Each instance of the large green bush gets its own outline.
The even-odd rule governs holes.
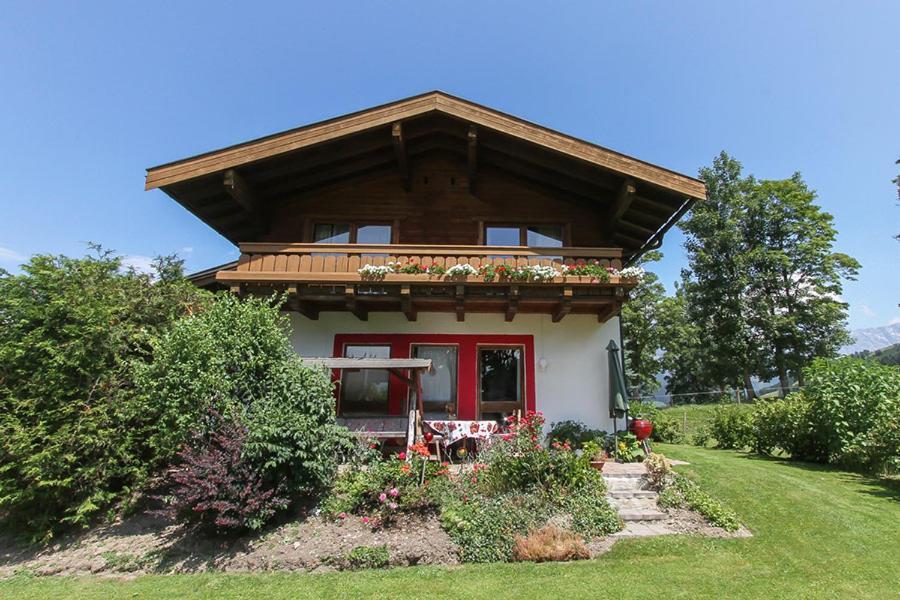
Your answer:
[[[209,297],[182,278],[180,263],[172,258],[159,259],[154,276],[123,270],[120,259],[101,251],[97,255],[81,259],[45,255],[33,257],[16,276],[0,270],[0,513],[6,513],[7,522],[37,538],[46,538],[66,524],[85,525],[101,511],[128,497],[143,484],[160,458],[142,433],[156,424],[133,386],[132,365],[148,360],[153,343],[179,316],[202,307]]]
[[[320,490],[334,476],[336,447],[341,430],[335,424],[335,406],[330,376],[325,371],[304,366],[289,342],[287,317],[278,310],[281,298],[241,300],[227,293],[219,297],[208,309],[181,320],[154,345],[154,361],[139,371],[137,381],[158,426],[146,432],[149,446],[158,454],[172,456],[180,447],[191,429],[203,430],[204,416],[210,408],[243,424],[247,431],[243,444],[243,458],[294,498]]]
[[[854,358],[844,358],[835,360],[817,359],[805,372],[806,384],[801,396],[809,403],[808,430],[813,437],[813,443],[808,446],[805,458],[873,470],[896,469],[900,466],[900,368]]]
[[[749,413],[736,406],[717,408],[712,419],[697,437],[699,444],[713,438],[719,448],[749,448],[761,454],[785,453],[794,458],[876,472],[895,472],[900,469],[900,368],[851,357],[837,359],[817,359],[804,372],[806,382],[803,390],[783,399],[758,401]]]

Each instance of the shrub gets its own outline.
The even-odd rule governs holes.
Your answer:
[[[16,276],[0,270],[0,513],[6,513],[7,525],[20,529],[36,539],[47,539],[66,525],[84,526],[100,513],[136,495],[156,467],[172,456],[161,456],[144,433],[157,426],[156,416],[134,390],[133,365],[149,360],[152,344],[179,316],[202,308],[209,296],[183,279],[180,262],[171,257],[156,260],[154,275],[122,270],[121,260],[99,249],[97,255],[80,259],[57,256],[34,256]]]
[[[725,449],[742,449],[753,445],[753,422],[751,413],[736,405],[726,405],[715,408],[711,421],[707,424],[707,437],[714,439],[717,447]]]
[[[442,525],[460,549],[460,559],[464,562],[488,562],[507,561],[512,559],[515,535],[524,535],[545,523],[552,514],[552,504],[546,492],[538,489],[527,493],[516,492],[490,497],[478,494],[470,496],[465,494],[448,497],[445,501],[441,514]]]
[[[357,546],[350,551],[347,556],[347,560],[351,568],[360,569],[366,568],[370,569],[388,567],[390,560],[389,552],[386,546],[378,546],[374,547],[366,546]]]
[[[817,359],[804,373],[807,382],[801,396],[809,405],[807,433],[813,437],[812,442],[804,445],[805,458],[821,462],[835,463],[872,470],[891,470],[900,466],[900,433],[900,368],[847,357],[833,360]]]
[[[445,482],[449,473],[446,465],[429,460],[427,448],[422,444],[417,444],[408,450],[409,460],[395,455],[385,460],[376,461],[366,466],[352,467],[340,475],[322,505],[323,513],[333,518],[348,514],[366,515],[374,526],[387,525],[400,511],[417,511],[435,508],[442,492],[441,483]]]
[[[519,561],[545,562],[550,561],[564,561],[586,559],[591,556],[581,537],[572,532],[560,529],[553,525],[547,525],[525,536],[518,535],[514,537],[513,559]]]
[[[683,442],[685,437],[680,424],[676,418],[665,415],[661,410],[653,421],[654,428],[651,439],[661,443],[671,443],[675,444]]]
[[[607,434],[605,431],[590,429],[583,423],[579,421],[569,420],[553,423],[547,437],[549,442],[568,443],[572,449],[581,449],[584,443],[599,438],[605,438]]]
[[[667,477],[665,485],[659,494],[658,505],[664,508],[678,508],[686,506],[704,516],[709,522],[730,532],[735,531],[740,528],[740,523],[735,513],[730,509],[703,490],[694,481],[679,473],[673,473],[671,477]]]
[[[644,456],[643,450],[640,443],[634,434],[626,432],[620,432],[613,436],[607,437],[607,450],[609,454],[616,457],[616,459],[622,462],[639,462],[643,460]]]
[[[656,489],[660,489],[673,471],[668,461],[663,454],[657,453],[651,453],[645,458],[644,463],[647,469],[648,481],[651,486]]]
[[[170,509],[183,521],[197,525],[208,533],[237,533],[261,528],[274,514],[290,505],[284,494],[285,484],[268,480],[254,465],[243,456],[247,431],[238,422],[221,418],[217,413],[211,411],[208,421],[209,434],[194,433],[193,443],[184,447],[178,454],[178,463],[166,473],[171,486],[170,494],[166,499]]]
[[[198,428],[201,435],[208,432],[209,423],[200,418],[210,408],[239,421],[247,429],[243,444],[243,459],[292,499],[316,493],[333,479],[341,430],[335,424],[334,401],[329,375],[322,370],[305,367],[290,345],[287,318],[277,310],[281,298],[241,300],[227,293],[219,297],[207,310],[181,320],[154,346],[154,362],[139,372],[139,384],[158,426],[146,432],[151,446],[162,456],[180,447],[189,429]]]
[[[809,454],[812,450],[807,446],[813,441],[808,429],[809,423],[809,404],[801,394],[793,394],[784,399],[757,402],[752,414],[752,425],[753,433],[752,446],[754,451],[760,454],[769,455],[779,451],[800,457]]]

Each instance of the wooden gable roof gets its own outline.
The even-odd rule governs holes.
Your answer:
[[[146,190],[160,188],[234,243],[248,240],[263,227],[260,205],[362,173],[395,166],[404,154],[438,148],[470,147],[469,160],[474,158],[474,135],[478,145],[477,160],[592,201],[607,204],[611,239],[634,252],[652,243],[695,199],[705,198],[704,182],[439,91],[435,91],[147,169]]]

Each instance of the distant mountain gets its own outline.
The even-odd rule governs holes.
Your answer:
[[[846,346],[841,349],[841,354],[851,354],[867,350],[872,351],[887,347],[900,342],[900,323],[880,327],[855,330],[851,331],[851,335],[855,341],[853,344]]]

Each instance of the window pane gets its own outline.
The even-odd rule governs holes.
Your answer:
[[[526,241],[528,246],[541,247],[562,247],[563,243],[562,228],[558,226],[528,226],[526,234]]]
[[[341,395],[341,414],[347,416],[385,416],[388,412],[389,376],[388,370],[362,370],[356,371],[346,370],[342,372]],[[361,346],[346,346],[344,356],[351,358],[390,358],[390,346]]]
[[[421,379],[425,412],[426,418],[445,418],[448,412],[456,412],[457,388],[457,348],[453,346],[439,346],[423,345],[414,347],[414,354],[415,358],[431,359],[433,364],[433,371],[422,375]],[[448,410],[447,404],[453,405],[452,410]]]
[[[480,350],[480,374],[481,402],[518,402],[521,398],[521,348],[493,348]]]
[[[357,243],[362,244],[391,244],[392,228],[390,225],[364,225],[357,228]]]
[[[520,246],[520,227],[486,227],[485,244],[489,246]]]
[[[350,242],[350,229],[349,224],[335,224],[321,223],[315,225],[314,232],[314,243],[347,244]]]

